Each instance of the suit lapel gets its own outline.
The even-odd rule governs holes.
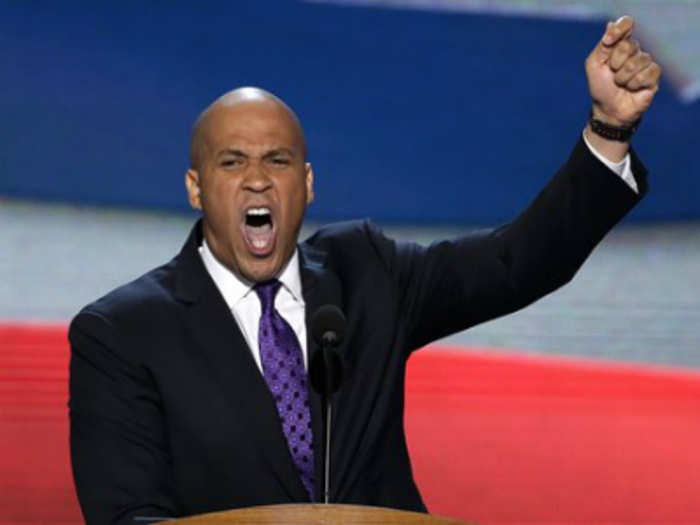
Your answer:
[[[311,363],[312,358],[319,349],[311,334],[311,322],[313,315],[319,307],[328,304],[333,304],[342,309],[342,287],[337,275],[326,267],[326,253],[306,244],[299,245],[302,287],[305,304],[305,312],[307,332],[307,345],[308,363]],[[325,452],[324,433],[324,427],[322,419],[321,398],[309,385],[309,395],[314,443],[315,491],[315,501],[322,501],[324,492],[323,481],[323,460]],[[332,474],[333,478],[337,479],[336,475]]]
[[[179,300],[190,303],[186,317],[187,328],[197,348],[208,362],[209,368],[231,405],[234,412],[242,417],[249,429],[252,440],[256,442],[262,458],[292,501],[305,501],[308,497],[289,452],[272,395],[230,310],[206,270],[197,251],[201,238],[201,230],[198,222],[179,256],[177,271],[176,293]]]

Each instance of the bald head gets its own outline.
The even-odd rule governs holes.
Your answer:
[[[217,99],[211,104],[198,116],[193,127],[190,142],[190,167],[195,170],[199,170],[206,149],[212,122],[226,114],[231,118],[236,118],[235,108],[243,108],[257,112],[278,112],[282,116],[281,125],[288,126],[290,131],[297,139],[300,145],[304,161],[306,157],[306,142],[301,124],[297,116],[291,108],[275,95],[265,90],[254,87],[243,87],[229,91]]]

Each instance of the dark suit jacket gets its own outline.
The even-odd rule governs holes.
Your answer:
[[[133,516],[177,516],[262,504],[304,502],[308,499],[291,459],[272,398],[230,311],[198,257],[201,229],[197,223],[181,252],[171,262],[112,292],[83,309],[72,322],[69,335],[72,348],[70,388],[71,447],[75,481],[84,515],[89,523],[134,523]],[[332,457],[331,499],[336,502],[385,506],[411,510],[426,510],[412,477],[403,428],[405,362],[411,351],[441,337],[520,308],[569,281],[600,239],[640,198],[625,183],[598,161],[580,140],[567,163],[521,216],[505,227],[423,247],[390,240],[368,221],[326,226],[299,246],[303,292],[308,320],[319,306],[330,303],[341,307],[347,318],[347,336],[340,350],[350,374],[335,400]],[[322,497],[322,434],[319,396],[310,394],[315,441],[316,499]],[[646,191],[645,170],[633,154],[633,170],[642,194]],[[318,349],[308,340],[309,356]]]

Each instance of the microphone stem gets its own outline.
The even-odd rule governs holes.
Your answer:
[[[325,486],[324,490],[325,498],[325,504],[329,504],[330,469],[330,452],[331,430],[332,407],[331,404],[331,397],[329,394],[327,402],[326,434],[325,455],[325,473],[324,477],[325,481]]]

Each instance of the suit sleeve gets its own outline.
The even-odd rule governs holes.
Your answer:
[[[387,244],[386,239],[375,244],[385,257],[397,282],[397,288],[400,299],[400,314],[407,331],[408,350],[413,350],[439,338],[522,308],[566,283],[572,278],[587,257],[608,231],[635,205],[647,189],[645,168],[632,151],[632,169],[640,191],[637,195],[622,179],[613,173],[590,152],[580,139],[569,159],[523,213],[512,222],[497,229],[469,234],[456,239],[437,242],[427,247],[409,243]]]
[[[135,524],[134,516],[164,517],[178,515],[171,488],[169,471],[170,459],[166,442],[164,418],[156,389],[146,369],[125,359],[118,350],[124,343],[108,319],[98,313],[84,311],[75,318],[70,327],[69,336],[72,352],[70,366],[70,442],[73,471],[78,495],[86,524]]]

